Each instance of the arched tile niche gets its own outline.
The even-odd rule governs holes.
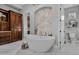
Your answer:
[[[34,30],[35,34],[40,35],[49,36],[47,35],[52,35],[52,18],[53,12],[51,7],[41,7],[43,8],[39,8],[39,9],[35,11],[35,15],[34,20],[35,18],[35,23]]]

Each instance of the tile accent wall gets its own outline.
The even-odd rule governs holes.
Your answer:
[[[52,34],[52,17],[53,13],[52,8],[48,7],[44,8],[42,8],[36,12],[35,17],[36,22],[37,34],[40,35],[48,35]]]

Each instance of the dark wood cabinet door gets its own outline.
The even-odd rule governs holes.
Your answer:
[[[19,40],[18,37],[18,32],[16,31],[11,31],[11,42],[18,41]]]
[[[18,39],[20,39],[21,41],[22,37],[22,16],[23,15],[19,14],[16,16],[18,17],[17,22],[18,24],[17,25],[18,35]]]
[[[2,22],[0,22],[0,32],[2,29]]]
[[[15,31],[16,27],[16,23],[17,17],[16,13],[10,11],[10,27],[11,31]]]
[[[23,39],[22,38],[22,15],[14,12],[10,11],[10,18],[11,30],[12,32],[11,37],[12,39],[11,40],[15,41]]]

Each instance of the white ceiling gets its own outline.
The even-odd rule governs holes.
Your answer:
[[[78,4],[63,4],[63,7],[66,8],[73,7],[74,6],[78,6]]]
[[[25,4],[9,4],[7,5],[16,9],[22,9],[24,5]]]
[[[12,7],[19,10],[23,9],[23,6],[26,4],[8,4],[8,6]],[[75,6],[74,4],[63,4],[64,9],[65,8]]]
[[[21,8],[25,5],[23,4],[10,4],[13,6],[19,8]]]

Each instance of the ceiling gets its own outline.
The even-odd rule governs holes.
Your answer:
[[[8,6],[12,7],[19,10],[22,10],[24,5],[27,5],[25,4],[8,4]],[[63,4],[64,9],[65,8],[75,6],[74,4]],[[35,6],[35,4],[32,5]]]
[[[23,8],[24,4],[7,4],[7,5],[16,9],[21,10]]]

